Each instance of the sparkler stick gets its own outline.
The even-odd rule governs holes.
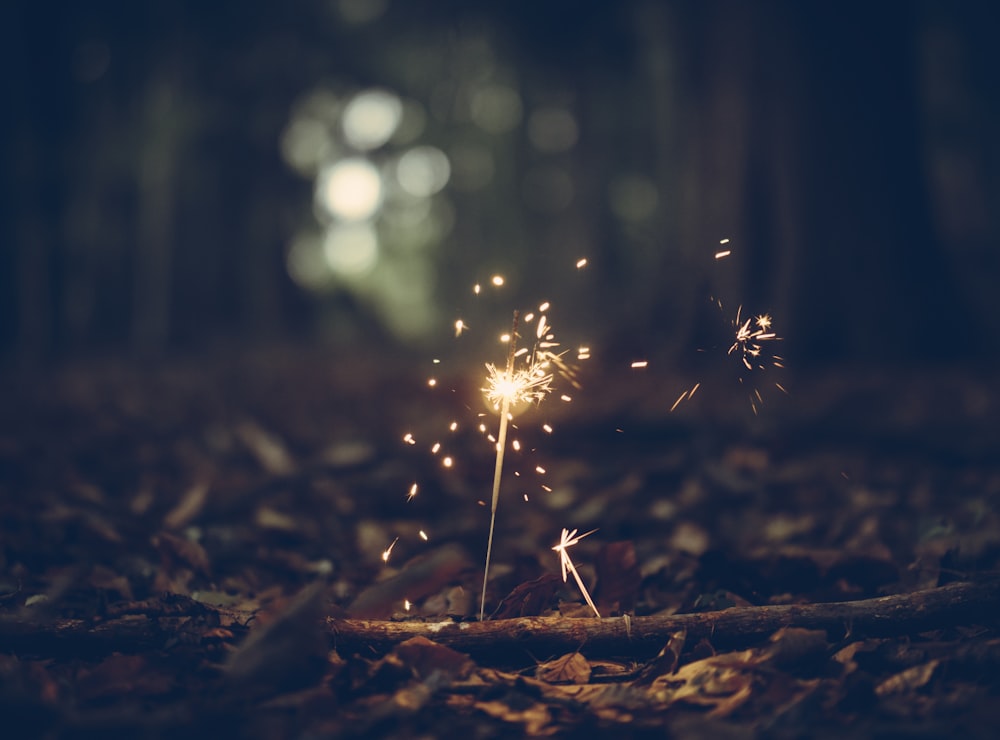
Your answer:
[[[597,617],[602,618],[593,601],[567,551],[568,548],[576,544],[585,537],[598,530],[592,530],[584,534],[577,536],[578,529],[573,529],[571,532],[563,528],[561,535],[560,543],[550,549],[559,553],[562,576],[565,584],[568,578],[568,572],[572,574],[586,602],[594,612]]]
[[[502,393],[500,400],[500,416],[491,504],[491,515],[481,600],[480,621],[484,621],[486,592],[488,576],[492,547],[505,448],[512,393],[511,389],[514,383],[514,366],[519,312],[514,310],[505,373],[503,381],[507,387],[507,391]]]

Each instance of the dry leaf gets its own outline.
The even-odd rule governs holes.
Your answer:
[[[454,678],[461,679],[467,678],[475,667],[475,663],[466,655],[421,636],[417,636],[400,643],[393,652],[403,663],[411,668],[418,677],[426,678],[436,671],[444,673]]]
[[[539,664],[536,668],[535,674],[538,679],[551,683],[562,683],[585,684],[589,682],[591,674],[591,666],[585,657],[578,652],[573,652],[556,659]]]
[[[924,686],[929,682],[941,661],[935,659],[926,663],[909,668],[890,677],[879,684],[875,688],[876,695],[883,697],[888,695],[909,692]]]

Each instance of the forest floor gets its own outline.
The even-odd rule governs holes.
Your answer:
[[[772,393],[753,415],[744,389],[717,388],[709,380],[589,366],[571,404],[553,398],[514,418],[486,596],[487,622],[478,622],[495,447],[477,427],[495,434],[496,416],[478,398],[481,379],[441,377],[433,389],[403,363],[372,356],[282,350],[224,361],[175,360],[152,368],[114,362],[87,362],[30,375],[7,372],[0,409],[0,737],[531,737],[585,732],[588,737],[990,737],[1000,720],[1000,391],[995,374],[967,369],[831,369],[786,380],[788,394]],[[564,576],[559,561],[566,554],[603,619],[596,619],[571,571]],[[556,550],[564,530],[590,533],[563,553]],[[696,396],[668,412],[681,391],[705,381]]]

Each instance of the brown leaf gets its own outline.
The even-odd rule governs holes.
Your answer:
[[[937,658],[926,663],[909,668],[890,677],[879,684],[875,688],[875,693],[881,697],[892,694],[904,693],[913,691],[924,686],[929,682],[940,663]]]
[[[475,667],[475,663],[466,655],[421,636],[417,636],[400,643],[393,652],[403,663],[411,668],[420,678],[425,678],[435,671],[443,672],[455,678],[462,679],[467,678]]]
[[[521,584],[516,587],[503,599],[490,619],[506,619],[530,616],[537,616],[548,607],[560,586],[561,582],[558,577],[550,573],[546,573],[538,578]]]
[[[166,694],[174,688],[175,677],[170,673],[155,669],[143,656],[113,654],[92,670],[83,672],[78,678],[77,687],[78,696],[86,700],[107,697],[119,697],[123,695],[156,696]]]
[[[687,635],[686,629],[672,633],[667,643],[661,650],[656,657],[645,666],[638,681],[639,684],[647,684],[659,676],[668,675],[674,673],[679,663],[680,656],[685,644]]]
[[[183,563],[204,575],[210,575],[210,567],[208,555],[203,547],[197,542],[166,532],[161,532],[152,538],[152,543],[159,551],[164,561],[164,568],[169,571],[173,571],[178,563]]]
[[[449,544],[435,549],[408,562],[397,575],[367,587],[359,594],[348,608],[348,612],[354,617],[368,619],[382,619],[390,617],[397,610],[401,610],[405,599],[415,601],[436,593],[458,577],[471,563],[467,554],[459,545]]]
[[[669,705],[678,701],[711,708],[709,716],[720,717],[728,716],[746,701],[751,695],[754,677],[754,669],[768,658],[765,652],[753,649],[740,652],[720,654],[682,666],[675,674],[660,676],[650,685],[650,692],[655,700]]]
[[[634,544],[630,541],[607,543],[602,547],[595,562],[595,568],[597,576],[597,587],[595,591],[595,598],[602,614],[633,612],[641,582],[641,578]]]
[[[551,683],[564,683],[585,684],[589,682],[591,674],[591,666],[585,657],[578,652],[573,652],[551,661],[545,662],[538,665],[535,672],[536,678]]]
[[[176,530],[182,528],[197,516],[201,511],[206,501],[209,490],[209,484],[207,480],[203,479],[196,482],[186,490],[178,504],[164,517],[164,525],[166,529]]]

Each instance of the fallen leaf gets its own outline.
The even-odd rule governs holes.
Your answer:
[[[403,663],[411,668],[418,677],[425,678],[437,671],[459,679],[467,678],[475,667],[475,663],[466,655],[421,636],[417,636],[400,643],[393,652]]]
[[[561,583],[558,577],[550,573],[545,573],[536,579],[519,584],[503,599],[490,619],[506,619],[540,615],[542,611],[548,608]]]
[[[878,684],[875,688],[876,695],[883,697],[888,695],[909,692],[913,691],[924,686],[929,682],[940,663],[939,659],[935,659],[923,664],[911,667],[892,676]]]
[[[630,540],[604,544],[601,548],[595,562],[595,569],[597,576],[597,587],[595,591],[595,599],[602,614],[628,613],[634,610],[642,578],[639,571],[638,561],[634,545]]]
[[[551,683],[562,683],[585,684],[589,682],[591,674],[591,666],[585,657],[578,652],[573,652],[556,659],[539,664],[536,668],[535,673],[536,678]]]

